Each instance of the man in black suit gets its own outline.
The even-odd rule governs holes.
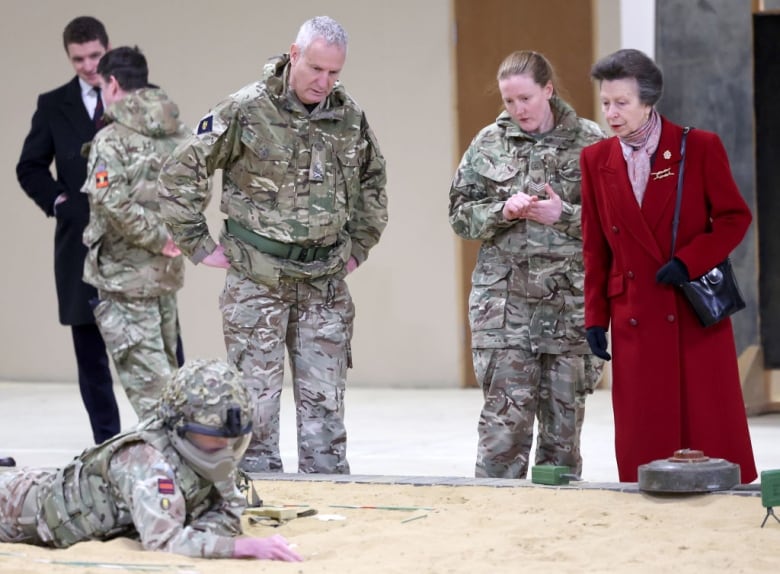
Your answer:
[[[103,105],[99,94],[100,79],[97,70],[98,61],[109,48],[108,36],[102,23],[93,17],[77,17],[68,24],[63,33],[64,49],[77,75],[67,84],[39,96],[30,131],[25,140],[16,170],[19,183],[30,198],[50,217],[56,217],[55,246],[55,275],[61,324],[71,326],[77,363],[80,392],[89,417],[95,442],[99,443],[120,432],[120,419],[104,342],[96,325],[90,302],[97,294],[96,290],[82,281],[86,248],[82,242],[82,234],[89,220],[88,197],[80,191],[86,177],[86,160],[81,154],[81,145],[92,140],[98,128]],[[53,160],[56,168],[56,180],[49,169]]]

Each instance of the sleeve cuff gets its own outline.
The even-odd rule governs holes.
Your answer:
[[[203,241],[201,245],[196,248],[192,253],[189,258],[192,263],[196,265],[200,263],[209,255],[216,249],[217,245],[210,236]]]

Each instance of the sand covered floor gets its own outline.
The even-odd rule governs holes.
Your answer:
[[[130,572],[229,574],[269,572],[305,574],[464,573],[472,574],[538,572],[672,572],[676,574],[780,572],[780,525],[771,516],[763,530],[760,526],[766,512],[757,496],[714,494],[664,496],[599,490],[526,486],[510,488],[481,486],[426,486],[290,481],[255,481],[265,505],[299,505],[316,509],[318,515],[292,519],[277,527],[264,523],[246,526],[249,534],[263,536],[279,533],[287,538],[307,560],[302,563],[193,559],[169,554],[143,551],[137,543],[128,539],[82,543],[66,550],[52,550],[17,544],[0,544],[0,573],[47,574]],[[350,507],[404,507],[400,509],[345,508]]]

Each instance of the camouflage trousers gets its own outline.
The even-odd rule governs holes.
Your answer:
[[[322,287],[305,282],[284,282],[274,288],[255,282],[230,269],[220,300],[223,317],[223,328],[228,358],[244,375],[254,402],[253,436],[240,468],[248,472],[283,472],[283,466],[279,450],[280,399],[283,385],[285,348],[289,354],[297,424],[298,472],[348,474],[349,466],[346,456],[347,437],[344,422],[344,398],[347,370],[351,365],[351,342],[354,314],[354,307],[346,282],[342,279],[332,279],[322,283]]]
[[[603,363],[589,355],[571,355],[539,354],[519,349],[472,349],[472,355],[476,378],[483,391],[484,401],[478,424],[478,449],[475,473],[476,477],[525,478],[528,470],[535,421],[539,420],[535,464],[568,465],[573,473],[581,473],[580,435],[584,418],[585,397],[592,392],[600,376]]]
[[[179,328],[176,298],[175,294],[146,298],[127,298],[108,293],[100,292],[100,301],[94,310],[96,321],[126,394],[140,421],[153,415],[164,383],[177,368],[176,350]]]
[[[36,526],[37,503],[36,488],[41,482],[46,481],[52,477],[52,472],[39,470],[8,471],[0,472],[0,542],[43,544],[43,540],[38,534]]]

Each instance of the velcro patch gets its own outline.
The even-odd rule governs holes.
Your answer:
[[[211,132],[213,128],[213,115],[209,115],[201,120],[198,126],[197,133],[198,135]]]
[[[158,492],[161,494],[175,494],[175,485],[172,479],[166,478],[159,478],[158,481]]]
[[[96,188],[104,188],[109,186],[109,181],[108,172],[105,170],[101,170],[96,173]]]

